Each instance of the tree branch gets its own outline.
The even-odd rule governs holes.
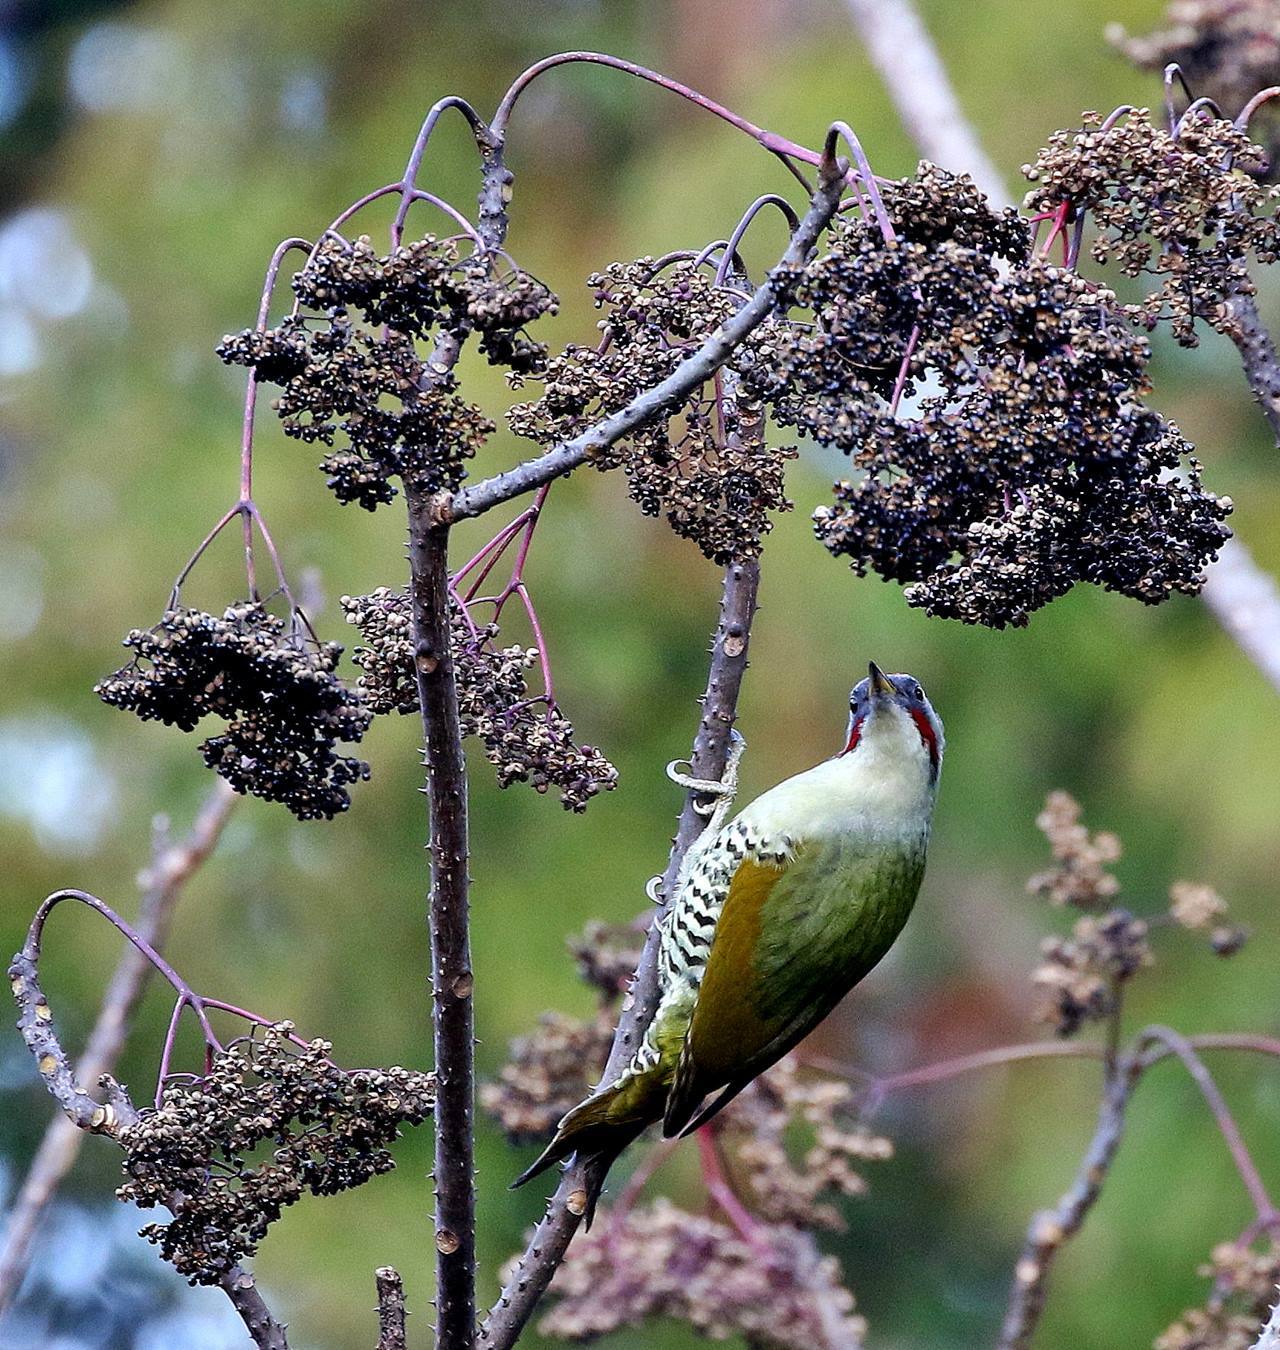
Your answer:
[[[438,505],[437,520],[452,522],[479,515],[512,498],[534,490],[599,455],[638,426],[682,402],[726,363],[738,345],[773,312],[778,299],[772,276],[761,285],[747,302],[664,380],[575,437],[549,449],[546,453],[462,490]],[[845,180],[843,170],[828,156],[820,175],[820,182],[805,216],[793,234],[778,266],[787,266],[803,262],[837,209]]]
[[[28,1268],[32,1242],[48,1206],[79,1153],[85,1133],[68,1115],[56,1115],[49,1125],[12,1206],[0,1256],[0,1315],[12,1303]],[[187,835],[177,843],[158,838],[150,865],[141,880],[145,888],[136,929],[156,950],[164,947],[176,903],[184,887],[214,849],[238,796],[221,778],[208,793]],[[114,1069],[129,1033],[132,1017],[153,967],[148,959],[131,945],[122,953],[77,1067],[77,1076],[92,1084]]]
[[[395,1269],[389,1266],[379,1268],[374,1272],[378,1298],[379,1337],[376,1350],[406,1350],[407,1344],[405,1299],[402,1279]]]
[[[448,586],[448,525],[432,523],[432,500],[406,484],[409,524],[410,589],[416,672],[423,726],[429,808],[430,892],[428,917],[431,943],[433,1031],[438,1088],[435,1116],[435,1213],[437,1344],[443,1350],[460,1350],[473,1344],[475,1333],[474,1056],[473,989],[469,934],[467,783],[456,691]]]
[[[106,1073],[99,1080],[107,1100],[99,1104],[83,1087],[59,1038],[50,1005],[40,983],[38,971],[43,923],[54,904],[71,893],[56,893],[40,907],[21,950],[9,966],[11,988],[19,1009],[19,1026],[48,1089],[76,1129],[116,1138],[138,1119],[138,1113],[124,1088]],[[257,1288],[252,1273],[233,1263],[219,1283],[241,1318],[257,1350],[288,1350],[286,1328],[274,1318]],[[167,1208],[177,1213],[184,1199],[176,1192],[166,1199]],[[152,957],[144,957],[163,971],[169,969],[151,947]],[[137,945],[138,936],[135,932],[130,939]],[[101,910],[101,902],[92,902]]]
[[[1123,1135],[1126,1110],[1142,1071],[1141,1055],[1128,1055],[1118,1063],[1115,1073],[1106,1085],[1093,1138],[1081,1162],[1072,1185],[1054,1208],[1033,1215],[1015,1272],[1014,1282],[997,1350],[1027,1350],[1045,1306],[1049,1271],[1064,1242],[1077,1233],[1101,1192]]]
[[[1237,291],[1226,303],[1231,322],[1228,333],[1238,350],[1247,381],[1270,426],[1278,444],[1280,444],[1280,364],[1271,335],[1261,319],[1253,295]]]

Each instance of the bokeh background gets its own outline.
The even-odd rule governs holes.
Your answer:
[[[107,710],[90,693],[129,627],[157,619],[179,564],[234,493],[240,388],[211,352],[220,335],[252,320],[264,260],[279,237],[314,232],[349,200],[397,175],[426,106],[451,91],[487,110],[523,65],[560,47],[599,47],[664,68],[793,138],[814,141],[833,116],[851,121],[883,174],[908,172],[916,160],[839,0],[521,0],[369,0],[359,3],[44,0],[0,7],[0,948],[14,950],[37,899],[57,885],[84,885],[129,913],[156,811],[185,826],[208,783],[192,738]],[[830,753],[843,726],[845,693],[870,658],[922,678],[947,723],[949,748],[930,871],[906,937],[821,1035],[824,1052],[884,1072],[1042,1033],[1027,978],[1041,937],[1064,922],[1024,892],[1045,851],[1033,821],[1048,789],[1068,787],[1127,847],[1120,873],[1132,906],[1157,910],[1174,878],[1213,881],[1254,938],[1231,964],[1174,933],[1134,992],[1131,1020],[1156,1018],[1188,1031],[1277,1029],[1280,701],[1197,601],[1179,597],[1157,611],[1081,587],[1015,633],[974,631],[907,610],[896,587],[854,578],[812,540],[806,518],[839,467],[808,452],[790,480],[799,508],[770,537],[742,717],[747,794]],[[679,796],[661,766],[688,750],[717,595],[717,569],[626,500],[622,480],[583,472],[554,492],[530,567],[567,712],[620,765],[621,786],[577,818],[521,787],[501,794],[481,759],[474,766],[474,940],[481,1071],[545,1008],[589,1009],[563,944],[590,917],[629,919],[663,858]],[[256,800],[239,805],[221,848],[182,901],[171,952],[195,986],[333,1038],[344,1061],[430,1063],[418,733],[408,720],[377,724],[364,746],[376,772],[344,819],[305,825]],[[1093,1127],[1097,1066],[1063,1062],[1021,1066],[895,1097],[881,1117],[899,1145],[834,1242],[879,1348],[989,1345],[1028,1214],[1061,1192]],[[595,318],[583,281],[601,264],[721,236],[751,197],[790,181],[768,154],[674,98],[610,72],[571,67],[534,86],[512,132],[512,250],[563,295],[557,338],[589,335]],[[1252,1217],[1225,1150],[1191,1083],[1164,1067],[1141,1089],[1115,1174],[1081,1239],[1062,1258],[1040,1344],[1048,1350],[1139,1346],[1205,1292],[1195,1266]],[[1019,164],[1084,109],[1157,101],[1158,87],[1105,46],[1104,25],[1154,26],[1159,0],[929,0],[921,5],[967,108],[1016,192]],[[89,1140],[0,1345],[233,1347],[243,1338],[216,1291],[186,1289],[132,1233],[139,1219],[113,1202],[118,1154]],[[277,1226],[255,1268],[301,1348],[371,1344],[374,1266],[403,1270],[421,1341],[430,1312],[429,1128],[401,1144],[399,1171],[343,1198],[301,1203]],[[400,513],[335,507],[308,452],[264,418],[258,496],[327,636],[342,636],[336,598],[403,577]],[[1200,446],[1212,485],[1237,499],[1236,528],[1268,568],[1280,572],[1280,472],[1229,345],[1212,336],[1194,353],[1160,347],[1154,398]],[[46,976],[70,1039],[84,1032],[119,948],[87,914],[63,912],[52,925]],[[509,1194],[505,1183],[525,1160],[485,1121],[479,1134],[482,1298],[541,1207],[539,1187]],[[0,1210],[52,1113],[19,1039],[0,1035]],[[1280,1186],[1280,1065],[1218,1058],[1214,1065],[1269,1180]],[[423,184],[468,206],[475,191],[473,153],[458,121],[433,141]],[[217,608],[243,593],[231,540],[203,564],[186,597]],[[148,999],[121,1076],[149,1082],[167,1007]],[[661,1325],[615,1337],[609,1346],[690,1346],[688,1329]],[[698,1206],[695,1163],[679,1155],[655,1184]],[[500,431],[476,468],[489,471],[527,452]],[[494,408],[511,397],[493,374],[467,366],[467,379]],[[778,249],[771,223],[751,246],[759,264]],[[1262,278],[1263,311],[1276,316],[1280,278]]]

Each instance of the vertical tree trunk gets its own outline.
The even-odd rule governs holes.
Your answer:
[[[444,1350],[461,1350],[472,1345],[475,1333],[475,1263],[473,987],[469,940],[467,782],[461,740],[451,634],[448,582],[448,525],[433,523],[431,499],[407,488],[414,655],[423,725],[430,829],[430,875],[429,921],[432,959],[432,1000],[435,1066],[439,1081],[435,1115],[435,1242],[437,1253],[437,1345]]]

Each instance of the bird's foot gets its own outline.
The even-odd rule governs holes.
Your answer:
[[[672,760],[666,767],[667,776],[678,785],[697,796],[712,799],[708,801],[694,801],[694,809],[704,816],[714,816],[719,813],[727,814],[736,795],[739,765],[746,746],[745,738],[735,729],[730,729],[730,745],[723,777],[715,780],[695,777],[683,771],[682,766],[689,766],[688,760]]]
[[[730,744],[723,776],[720,780],[699,779],[680,772],[680,766],[688,761],[674,761],[667,765],[667,774],[675,782],[691,793],[711,798],[709,802],[694,801],[694,810],[707,817],[707,822],[686,852],[678,874],[675,890],[676,894],[687,878],[696,860],[710,840],[714,839],[730,817],[737,791],[739,765],[746,748],[745,738],[735,729],[730,730]]]

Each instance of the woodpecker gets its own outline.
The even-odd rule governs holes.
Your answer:
[[[660,923],[659,1004],[640,1046],[624,1069],[564,1116],[549,1146],[513,1184],[517,1187],[575,1152],[586,1167],[588,1224],[612,1161],[651,1123],[661,1119],[665,1137],[690,1133],[709,1121],[753,1079],[798,1044],[885,955],[907,921],[922,880],[944,745],[943,727],[917,680],[906,674],[887,676],[872,662],[867,677],[853,689],[844,746],[835,756],[773,787],[728,821],[737,758],[722,784],[677,779],[722,796],[722,805],[685,860],[670,908]]]

